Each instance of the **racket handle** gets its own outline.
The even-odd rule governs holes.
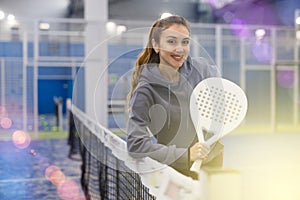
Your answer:
[[[200,169],[202,164],[202,160],[196,160],[192,165],[190,169],[190,170],[195,172],[198,173],[200,172]]]

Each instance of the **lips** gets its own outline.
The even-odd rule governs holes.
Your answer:
[[[174,60],[178,61],[182,61],[184,57],[183,55],[171,55]]]

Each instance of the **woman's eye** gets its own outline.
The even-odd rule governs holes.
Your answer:
[[[170,44],[175,44],[177,42],[174,40],[168,40],[167,42]]]
[[[188,45],[189,44],[189,40],[185,40],[182,42],[184,45]]]

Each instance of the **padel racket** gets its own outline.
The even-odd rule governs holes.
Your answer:
[[[190,111],[191,117],[197,133],[198,140],[209,145],[209,146],[236,128],[242,122],[245,117],[247,111],[248,105],[247,98],[243,90],[239,86],[232,82],[228,80],[221,78],[214,77],[212,78],[208,78],[200,82],[194,89],[191,95],[190,102]],[[202,162],[201,160],[195,161],[190,169],[192,171],[199,172]],[[203,130],[206,130],[213,135],[205,141],[203,134]]]

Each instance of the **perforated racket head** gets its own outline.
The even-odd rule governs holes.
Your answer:
[[[229,133],[237,127],[242,122],[245,117],[247,111],[248,105],[247,98],[243,90],[239,86],[232,82],[228,80],[221,78],[215,78],[208,78],[200,82],[194,89],[191,96],[190,101],[190,111],[192,120],[197,131],[198,132],[200,128],[204,129],[211,133],[220,138]]]

